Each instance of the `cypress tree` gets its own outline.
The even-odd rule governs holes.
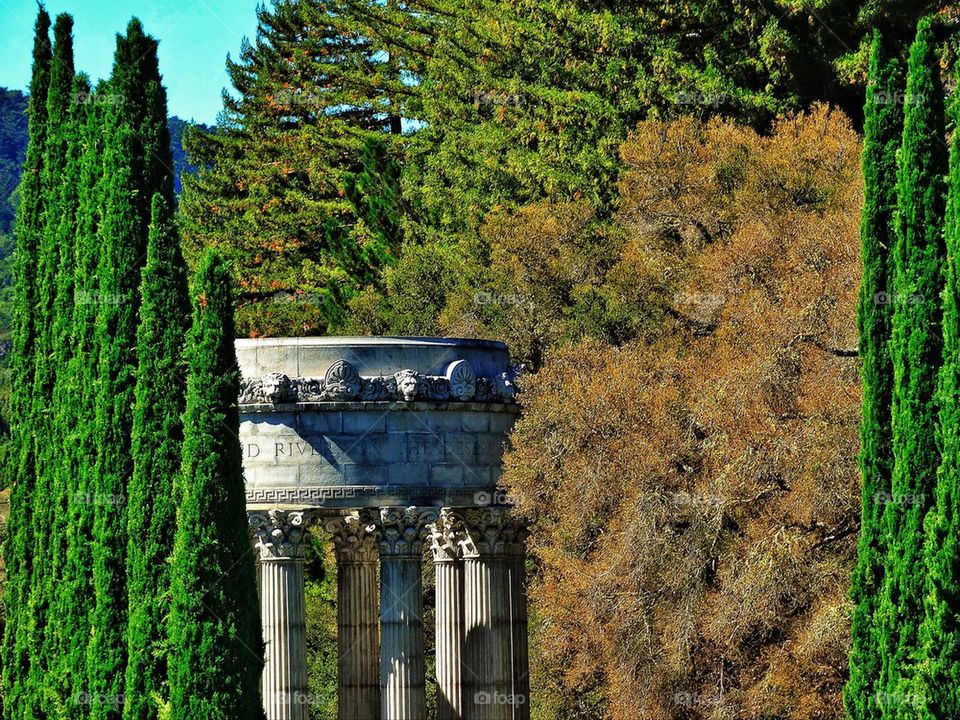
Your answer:
[[[857,562],[852,578],[851,597],[854,604],[849,678],[844,695],[845,707],[852,720],[878,720],[881,715],[880,707],[874,700],[878,680],[881,676],[881,660],[875,636],[875,613],[883,585],[886,551],[883,523],[884,499],[890,497],[892,460],[890,413],[893,376],[888,344],[890,338],[892,305],[888,302],[892,275],[887,251],[894,245],[894,212],[896,204],[896,153],[902,137],[903,112],[900,103],[889,101],[900,93],[903,81],[903,69],[895,48],[875,31],[872,45],[865,111],[864,145],[862,163],[865,185],[864,207],[861,219],[861,253],[863,272],[858,305],[859,349],[863,387],[860,463],[862,479],[862,513]]]
[[[150,201],[157,191],[166,199],[172,199],[171,160],[165,114],[166,104],[159,77],[156,40],[144,34],[140,21],[133,19],[125,36],[118,38],[109,91],[117,101],[107,114],[107,144],[104,155],[103,215],[100,226],[102,248],[98,270],[99,307],[94,336],[98,356],[95,435],[97,453],[95,470],[88,494],[93,502],[93,585],[95,600],[90,622],[87,668],[92,720],[118,720],[122,715],[127,647],[127,511],[128,485],[133,468],[131,441],[137,356],[136,351],[140,283],[150,219]]]
[[[926,570],[925,613],[920,632],[922,658],[914,688],[914,700],[923,703],[923,712],[915,716],[928,720],[944,720],[960,717],[960,435],[960,299],[960,159],[960,135],[955,128],[951,140],[945,228],[945,243],[947,252],[946,279],[943,297],[943,364],[939,378],[939,442],[941,458],[934,506],[925,518],[925,541],[923,566]],[[951,110],[954,128],[960,118],[956,97]]]
[[[126,672],[124,720],[149,720],[157,717],[158,703],[167,677],[164,624],[170,598],[168,559],[172,550],[176,513],[172,485],[181,461],[184,387],[177,379],[181,377],[182,351],[190,312],[186,270],[171,209],[160,193],[154,194],[151,225],[141,289],[140,322],[137,339],[138,364],[132,444],[134,471],[129,487],[127,585],[129,596],[128,662]]]
[[[67,553],[63,574],[63,585],[56,612],[62,637],[60,655],[62,668],[59,675],[71,699],[75,716],[86,712],[89,706],[79,704],[88,692],[86,665],[87,644],[90,636],[89,605],[92,594],[92,559],[93,506],[88,502],[96,460],[96,443],[91,429],[95,424],[95,394],[98,360],[94,340],[99,292],[97,273],[100,260],[99,228],[102,211],[100,200],[106,180],[103,173],[104,134],[102,130],[103,110],[101,105],[94,103],[87,106],[80,175],[78,186],[79,198],[74,254],[74,304],[69,340],[73,352],[67,367],[70,431],[64,449],[66,457],[64,471],[68,476]],[[109,94],[107,83],[100,83],[97,94]]]
[[[910,684],[917,652],[918,629],[923,616],[924,569],[923,564],[923,519],[932,502],[938,466],[936,394],[937,378],[942,358],[941,311],[940,296],[943,289],[944,237],[944,179],[947,163],[944,141],[943,92],[939,77],[939,63],[934,44],[932,19],[921,20],[909,57],[902,146],[898,157],[897,210],[897,234],[893,252],[894,288],[891,351],[894,379],[891,416],[894,463],[891,484],[891,499],[884,512],[888,549],[887,565],[878,623],[884,678],[877,700],[885,717],[910,716]]]
[[[21,719],[30,720],[23,710],[29,668],[28,603],[32,569],[32,541],[31,510],[33,498],[34,452],[28,415],[33,384],[35,332],[33,317],[37,254],[45,218],[41,179],[45,154],[47,117],[46,109],[51,57],[49,37],[50,17],[41,5],[36,19],[28,112],[29,141],[19,191],[20,197],[15,226],[17,242],[14,265],[14,321],[12,359],[13,373],[12,417],[13,451],[9,454],[8,479],[11,485],[10,510],[4,553],[8,578],[5,593],[7,616],[3,645],[3,678],[4,716],[6,720]]]
[[[201,259],[192,289],[193,319],[187,342],[188,373],[182,468],[178,481],[177,527],[172,562],[172,605],[169,618],[170,720],[262,720],[259,688],[263,648],[259,620],[253,558],[248,535],[240,449],[238,408],[239,376],[236,364],[231,281],[227,263],[211,250]]]
[[[76,204],[75,177],[69,177],[68,170],[75,166],[68,156],[78,148],[70,143],[72,94],[74,79],[72,17],[62,13],[56,19],[54,26],[54,41],[47,101],[47,139],[41,185],[46,205],[46,222],[37,255],[37,271],[35,291],[35,366],[30,415],[36,447],[35,483],[31,512],[33,528],[33,574],[30,601],[31,668],[25,712],[35,718],[47,717],[51,704],[47,689],[52,680],[50,672],[56,651],[53,647],[52,630],[47,626],[52,597],[56,589],[54,555],[58,538],[54,528],[60,502],[55,488],[62,441],[54,432],[57,408],[53,402],[53,388],[57,377],[56,344],[54,339],[55,309],[57,303],[58,273],[61,268],[61,241],[69,247],[72,243],[72,222]]]

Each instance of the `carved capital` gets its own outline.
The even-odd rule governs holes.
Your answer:
[[[418,557],[422,554],[424,538],[430,525],[437,517],[437,510],[430,508],[409,507],[405,508],[391,508],[380,508],[378,515],[374,515],[368,527],[376,537],[381,556],[388,555],[405,555]]]
[[[352,512],[340,517],[330,517],[324,519],[323,526],[331,535],[335,548],[338,562],[349,563],[365,563],[376,562],[378,555],[376,537],[371,531],[368,523],[362,518],[358,512]]]
[[[466,536],[463,545],[463,554],[465,558],[480,558],[488,556],[510,556],[519,557],[523,555],[528,532],[524,521],[511,515],[506,507],[474,509],[461,511]]]
[[[428,527],[428,537],[432,553],[435,562],[456,561],[462,559],[463,545],[466,540],[466,535],[462,519],[458,512],[450,508],[443,508],[440,512],[438,519]]]
[[[294,559],[302,559],[304,549],[307,543],[307,530],[309,525],[315,518],[315,513],[309,510],[295,511],[274,509],[266,511],[248,513],[249,525],[256,547],[259,551],[261,560]]]

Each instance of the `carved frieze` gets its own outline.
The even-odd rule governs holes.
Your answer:
[[[306,402],[383,401],[441,401],[510,403],[515,401],[514,381],[523,367],[515,367],[494,377],[478,377],[467,360],[456,360],[448,365],[443,375],[431,375],[407,368],[399,370],[392,375],[361,376],[349,362],[341,359],[333,363],[322,377],[292,378],[281,373],[270,373],[258,378],[242,378],[239,400],[241,404],[273,404]]]

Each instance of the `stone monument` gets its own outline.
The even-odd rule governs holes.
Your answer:
[[[369,337],[365,338],[278,338],[238,340],[236,346],[241,375],[241,435],[249,520],[259,557],[259,580],[266,659],[262,688],[267,720],[306,720],[307,704],[303,551],[310,528],[320,524],[333,538],[337,562],[338,596],[339,720],[423,720],[426,714],[421,563],[428,548],[436,571],[436,661],[438,720],[528,720],[529,710],[524,553],[526,530],[497,492],[503,446],[519,410],[514,401],[514,371],[504,344],[483,340]]]

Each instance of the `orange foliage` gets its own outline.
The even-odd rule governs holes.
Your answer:
[[[505,483],[522,510],[535,520],[530,549],[538,570],[530,590],[534,615],[533,686],[540,694],[541,717],[647,720],[727,718],[840,719],[849,630],[846,594],[859,519],[857,455],[859,391],[854,314],[859,274],[858,214],[862,200],[858,138],[843,116],[816,107],[810,114],[781,121],[767,138],[725,121],[646,122],[624,145],[619,225],[627,233],[607,282],[647,284],[643,295],[658,294],[667,310],[656,337],[620,347],[585,338],[547,354],[542,369],[522,383],[524,409],[506,465]],[[524,238],[504,248],[539,254],[543,276],[529,283],[552,283],[552,267],[570,267],[563,257]]]

